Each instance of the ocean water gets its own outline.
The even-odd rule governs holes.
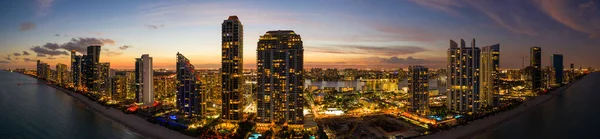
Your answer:
[[[490,132],[478,136],[477,139],[566,139],[600,139],[600,73],[592,73],[578,82],[572,85],[561,94],[563,95],[557,95],[553,98],[534,110],[528,111],[504,123],[504,124]]]
[[[84,104],[64,93],[40,82],[36,79],[24,75],[4,71],[0,71],[0,138],[5,139],[129,139],[144,138],[144,137],[128,129],[122,125],[88,109]]]

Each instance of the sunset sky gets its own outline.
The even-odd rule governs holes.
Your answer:
[[[293,30],[303,38],[305,53],[305,68],[317,67],[328,68],[404,68],[410,65],[419,64],[434,68],[444,67],[446,63],[446,53],[450,39],[457,40],[464,39],[469,43],[475,37],[477,48],[499,43],[501,48],[501,68],[521,68],[521,58],[527,56],[526,63],[528,66],[529,46],[541,46],[543,51],[542,64],[548,67],[552,53],[564,54],[565,68],[572,62],[577,67],[590,67],[600,68],[600,0],[387,0],[336,0],[302,1],[275,0],[269,1],[187,1],[121,0],[0,0],[0,68],[34,68],[37,59],[50,64],[62,63],[70,65],[67,50],[73,49],[80,50],[91,44],[102,44],[101,62],[110,62],[112,68],[134,68],[134,59],[148,53],[153,58],[155,68],[175,68],[176,52],[182,53],[198,68],[220,68],[221,38],[221,23],[231,15],[237,15],[244,26],[244,68],[256,68],[256,46],[259,36],[270,30]]]

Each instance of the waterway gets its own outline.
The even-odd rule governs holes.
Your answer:
[[[46,138],[54,139],[135,139],[144,137],[128,129],[122,125],[105,117],[100,114],[90,110],[82,103],[61,91],[53,88],[34,78],[16,73],[4,71],[0,71],[0,138],[13,139],[11,138],[40,139]]]
[[[476,139],[532,139],[537,138],[576,139],[596,139],[600,138],[600,110],[600,73],[593,73],[573,84],[568,88],[562,92],[556,92],[555,96],[537,108],[527,111],[520,115],[504,123],[492,131],[476,137]]]

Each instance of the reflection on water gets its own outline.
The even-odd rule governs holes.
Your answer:
[[[63,139],[107,139],[130,138],[143,138],[143,137],[119,124],[108,119],[102,115],[89,110],[83,104],[64,93],[39,82],[37,80],[27,76],[4,71],[0,71],[0,101],[0,110],[2,110],[2,114],[0,114],[0,138],[25,138],[38,139],[42,138]],[[18,85],[18,83],[31,83],[25,84]]]
[[[574,84],[564,91],[561,95],[557,95],[546,102],[539,107],[524,113],[507,122],[502,126],[489,133],[484,134],[475,138],[482,139],[529,138],[586,139],[595,139],[600,138],[600,134],[598,134],[598,127],[600,127],[600,122],[598,106],[600,106],[600,95],[598,91],[600,87],[597,83],[600,83],[600,73],[593,73]]]

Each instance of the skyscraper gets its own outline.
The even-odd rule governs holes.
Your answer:
[[[143,89],[143,83],[142,85],[143,79],[143,62],[141,58],[136,58],[135,67],[135,99],[136,103],[142,103]]]
[[[498,44],[484,47],[481,50],[481,57],[480,64],[481,68],[480,70],[481,74],[480,75],[481,79],[480,80],[481,86],[480,96],[483,104],[489,106],[495,106],[496,99],[499,92],[499,70],[500,58],[499,60],[500,45]]]
[[[465,42],[461,39],[460,48],[454,40],[450,40],[450,48],[448,49],[448,53],[447,86],[447,109],[457,112],[476,112],[480,107],[480,85],[479,81],[480,79],[479,75],[480,61],[480,49],[475,46],[475,38],[471,43],[471,47],[465,47]]]
[[[205,97],[207,96],[203,95],[201,88],[202,84],[199,76],[195,73],[195,68],[186,57],[179,53],[177,53],[177,78],[178,82],[177,87],[177,95],[176,104],[179,111],[185,115],[189,117],[195,117],[202,116],[206,110],[206,106]]]
[[[64,64],[58,63],[56,66],[56,80],[57,78],[56,82],[60,85],[66,85],[68,84],[67,80],[68,82],[67,73],[68,75],[67,66]]]
[[[303,77],[303,44],[300,36],[293,31],[289,30],[278,30],[276,31],[269,31],[259,38],[257,50],[257,112],[257,117],[256,121],[258,130],[263,130],[273,126],[287,126],[293,129],[302,129],[304,121],[303,112],[303,105],[304,101],[302,95],[303,86],[304,82]]]
[[[39,60],[38,59],[36,66],[37,70],[36,71],[37,77],[41,79],[50,80],[49,77],[50,69],[48,64],[46,63],[44,63]]]
[[[532,76],[531,79],[531,86],[532,92],[539,92],[542,87],[542,76],[541,57],[542,51],[540,47],[531,47],[530,52],[530,65],[532,68],[530,75]]]
[[[73,87],[77,88],[81,86],[82,72],[82,56],[76,55],[76,51],[72,49],[71,54],[71,74]]]
[[[110,81],[111,78],[110,73],[110,63],[106,62],[107,63],[99,63],[99,77],[98,81],[99,87],[99,92],[100,92],[104,95],[110,96],[112,94],[110,84],[111,86]]]
[[[110,91],[111,91],[110,95],[112,99],[118,101],[122,101],[126,99],[127,92],[126,91],[126,81],[124,76],[122,75],[115,75],[115,76],[111,78],[110,83],[111,84],[110,87],[111,87]]]
[[[429,93],[428,86],[429,88],[428,81],[428,68],[418,65],[414,66],[409,67],[408,90],[410,97],[411,108],[410,110],[417,113],[421,115],[426,115],[429,111]]]
[[[551,61],[554,72],[554,79],[555,79],[553,83],[556,85],[561,85],[563,82],[563,72],[564,68],[563,61],[563,55],[559,54],[553,54],[551,58]]]
[[[136,76],[135,74],[136,80],[136,90],[137,88],[136,97],[136,101],[139,103],[143,103],[143,105],[148,106],[152,105],[154,103],[154,99],[153,76],[153,71],[152,58],[148,54],[144,54],[140,58],[136,58],[136,64],[135,68]]]
[[[222,111],[221,116],[223,120],[234,122],[240,121],[243,113],[242,105],[243,105],[242,99],[243,67],[243,26],[237,16],[228,16],[230,17],[222,22],[222,65],[221,69],[222,83]]]
[[[87,49],[87,56],[85,56],[86,60],[84,61],[86,62],[85,67],[85,71],[86,85],[89,91],[97,93],[100,89],[100,77],[99,68],[100,50],[101,46],[88,46]]]

